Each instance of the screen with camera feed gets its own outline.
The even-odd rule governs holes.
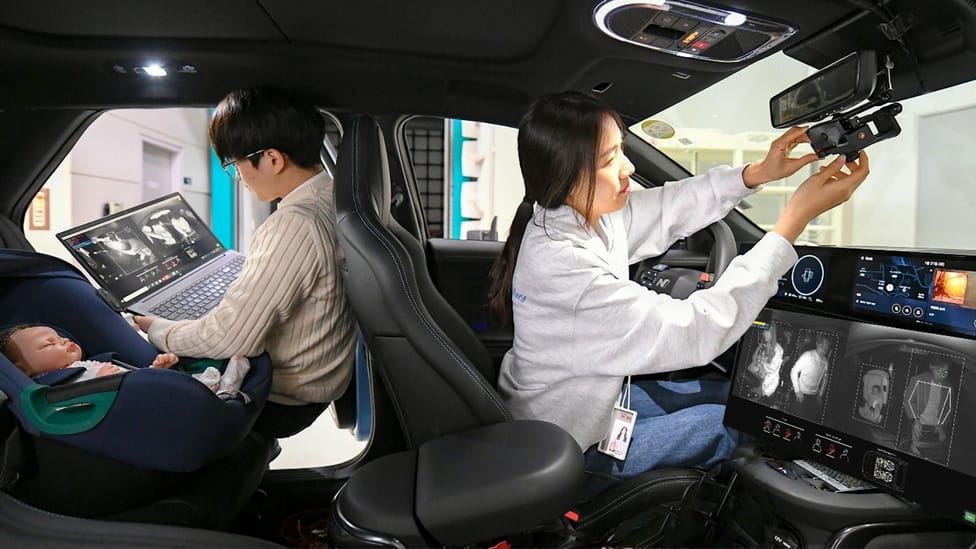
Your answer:
[[[160,288],[222,253],[226,250],[180,194],[175,193],[58,234],[59,238],[97,282],[125,301]]]
[[[786,456],[811,460],[976,525],[976,435],[976,333],[973,329],[973,297],[969,276],[976,276],[976,269],[966,270],[973,258],[927,254],[880,254],[864,250],[811,249],[807,255],[801,247],[801,259],[781,281],[780,290],[740,340],[737,348],[732,387],[725,423],[781,450]]]

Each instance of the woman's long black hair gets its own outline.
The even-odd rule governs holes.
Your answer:
[[[550,209],[563,205],[574,191],[585,193],[585,197],[576,197],[575,202],[584,204],[583,219],[589,218],[593,202],[597,152],[607,119],[613,120],[623,132],[623,122],[618,114],[589,95],[577,92],[564,92],[540,97],[531,106],[520,122],[518,136],[518,154],[526,192],[523,200],[516,211],[505,246],[490,271],[489,308],[492,318],[502,326],[512,323],[512,278],[526,225],[533,216],[533,204],[537,202],[541,208]]]

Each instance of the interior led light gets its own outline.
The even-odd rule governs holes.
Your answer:
[[[163,67],[158,64],[152,64],[147,66],[142,67],[146,74],[150,76],[157,77],[167,76],[167,71]]]
[[[729,12],[725,17],[724,21],[725,25],[730,26],[737,26],[741,25],[747,21],[747,17],[741,13],[733,12]]]

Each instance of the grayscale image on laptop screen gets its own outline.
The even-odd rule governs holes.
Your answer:
[[[60,240],[104,289],[126,303],[169,284],[226,250],[181,196],[175,193],[58,234]]]

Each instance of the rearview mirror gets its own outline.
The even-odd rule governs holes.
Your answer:
[[[861,102],[871,96],[875,88],[877,73],[877,59],[874,51],[853,53],[835,62],[770,99],[770,113],[773,128],[783,128],[799,124],[818,121],[829,115]]]

